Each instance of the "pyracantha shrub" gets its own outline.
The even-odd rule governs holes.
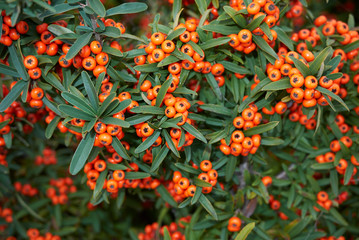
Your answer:
[[[76,239],[136,239],[140,240],[251,239],[335,240],[354,239],[359,235],[358,206],[359,195],[357,170],[359,165],[359,63],[358,59],[359,37],[353,14],[343,11],[344,17],[337,11],[351,4],[343,3],[329,15],[328,10],[334,4],[321,1],[289,0],[233,0],[159,1],[116,3],[97,0],[11,1],[5,0],[0,3],[1,10],[0,69],[2,86],[0,108],[0,238],[8,240],[20,239],[41,240]]]

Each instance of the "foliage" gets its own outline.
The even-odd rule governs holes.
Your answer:
[[[137,14],[158,9],[158,2],[154,3],[127,2],[108,8],[99,0],[79,1],[49,1],[35,0],[30,2],[14,1],[0,3],[1,7],[0,71],[3,82],[0,107],[0,238],[8,239],[102,239],[106,238],[141,239],[353,239],[358,235],[356,203],[359,194],[357,186],[359,101],[358,97],[359,69],[358,55],[359,37],[352,14],[345,22],[325,15],[315,16],[305,1],[262,1],[174,0],[164,7],[172,16],[155,14],[147,27],[150,16]],[[140,21],[146,34],[140,35],[131,20],[142,15]]]

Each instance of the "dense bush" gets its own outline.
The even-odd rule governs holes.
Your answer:
[[[69,239],[259,239],[332,240],[355,239],[359,235],[357,214],[359,194],[357,169],[359,165],[359,87],[358,60],[359,38],[353,14],[319,14],[326,10],[326,3],[299,1],[243,0],[149,1],[150,10],[145,3],[133,2],[117,4],[91,0],[18,1],[0,1],[1,10],[0,69],[2,84],[0,111],[0,239],[20,239],[42,240]]]

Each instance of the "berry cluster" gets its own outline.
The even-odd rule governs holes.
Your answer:
[[[317,195],[317,201],[318,205],[319,205],[325,209],[328,210],[331,208],[333,203],[331,199],[330,201],[328,194],[324,191],[320,191]],[[314,211],[320,211],[320,209],[319,209],[315,206],[312,207],[316,210]]]
[[[311,130],[315,129],[317,125],[316,116],[317,111],[315,110],[314,114],[308,120],[308,115],[305,115],[303,112],[303,105],[300,105],[296,103],[295,103],[288,109],[290,110],[289,119],[290,121],[294,122],[298,122],[302,125],[306,127],[306,129]]]
[[[33,197],[39,193],[38,189],[37,189],[29,184],[21,184],[21,182],[15,182],[14,185],[15,190],[20,193],[24,195],[25,196]]]
[[[190,222],[191,218],[191,216],[186,216],[188,217],[183,217],[178,220],[178,223],[174,222],[173,222],[168,225],[164,225],[160,227],[157,222],[145,226],[144,232],[140,232],[137,236],[139,240],[147,240],[156,239],[156,236],[164,236],[164,230],[166,227],[168,231],[172,240],[184,240],[186,239],[183,232],[186,223]]]
[[[6,14],[5,10],[4,9],[1,13],[2,17],[2,32],[0,40],[0,44],[2,44],[6,46],[11,46],[13,42],[14,41],[18,40],[20,38],[20,34],[25,34],[27,33],[29,29],[29,25],[24,21],[20,21],[14,25],[11,20],[11,16]]]
[[[253,103],[251,103],[248,108],[244,109],[241,115],[233,119],[233,125],[237,130],[232,131],[231,137],[228,144],[226,139],[221,139],[220,151],[226,155],[240,156],[238,155],[247,156],[249,153],[254,155],[260,145],[261,139],[261,135],[257,134],[250,137],[244,135],[243,131],[238,129],[247,130],[260,124],[262,120],[262,115],[258,111],[257,106]]]
[[[124,167],[123,170],[118,169],[109,171],[104,182],[103,188],[105,189],[115,197],[121,188],[132,188],[153,189],[157,188],[160,184],[159,180],[149,177],[142,179],[125,179],[126,173],[131,172],[136,172],[140,169],[136,163],[130,163],[129,166],[131,168]],[[107,165],[106,161],[99,159],[97,156],[94,160],[86,164],[84,170],[87,176],[87,184],[89,188],[93,190],[95,188],[97,180],[101,173],[107,169]],[[116,164],[122,161],[122,159],[117,153],[113,153],[112,157],[107,159],[108,164],[114,164],[114,168],[116,168]],[[115,160],[119,158],[121,160]]]
[[[8,208],[4,208],[0,207],[0,218],[4,219],[6,223],[12,223],[13,221],[13,213],[12,209]],[[5,230],[7,227],[7,225],[5,224],[0,224],[0,232]]]
[[[43,165],[41,164],[48,165],[56,165],[57,163],[56,152],[53,150],[49,148],[45,148],[42,153],[42,157],[41,155],[36,156],[35,161],[35,165]]]
[[[41,235],[39,230],[36,228],[29,228],[26,233],[29,238],[29,240],[61,240],[61,237],[56,235],[54,235],[49,232],[48,232],[43,235]],[[16,240],[16,238],[13,239]]]
[[[65,178],[51,179],[49,183],[51,187],[48,188],[46,192],[46,196],[51,199],[53,205],[57,205],[58,204],[63,205],[67,204],[68,200],[68,194],[71,193],[75,193],[77,190],[76,186],[73,184],[73,180],[71,178],[67,177]]]

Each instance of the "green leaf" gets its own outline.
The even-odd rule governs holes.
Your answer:
[[[122,111],[128,107],[131,103],[132,101],[131,99],[127,99],[123,101],[122,101],[118,104],[115,103],[119,100],[115,99],[110,104],[106,109],[102,115],[105,116],[111,115],[112,114],[116,114]],[[111,105],[114,104],[113,106]],[[115,106],[117,107],[114,107]]]
[[[53,13],[56,13],[56,9],[52,6],[43,1],[39,0],[32,0],[32,1],[41,7],[46,9]]]
[[[121,30],[119,28],[110,26],[106,26],[108,27],[105,27],[105,31],[100,34],[102,35],[113,38],[118,38],[122,37]]]
[[[165,114],[165,109],[159,107],[144,105],[142,106],[136,107],[131,109],[131,112],[144,114],[148,114],[163,115]]]
[[[37,219],[43,222],[44,221],[46,220],[43,218],[34,210],[28,205],[27,204],[21,197],[17,192],[15,195],[17,200],[19,203],[23,208],[24,209],[32,216]]]
[[[93,199],[94,201],[99,198],[99,196],[101,193],[103,189],[104,183],[107,177],[108,171],[106,168],[105,170],[101,172],[97,180],[96,181],[95,189],[94,189],[92,197],[92,201]]]
[[[81,110],[65,104],[60,104],[58,108],[59,108],[60,111],[69,116],[74,118],[78,118],[86,121],[90,121],[95,117]]]
[[[146,140],[141,143],[135,150],[134,152],[137,154],[138,153],[140,153],[150,148],[160,135],[161,131],[160,130],[156,130],[151,136],[146,138]]]
[[[159,193],[161,197],[164,201],[164,202],[169,204],[173,207],[177,207],[177,203],[176,202],[166,188],[161,184],[162,185],[159,185],[156,189],[158,193]]]
[[[119,50],[115,48],[113,48],[107,45],[105,45],[104,44],[103,49],[102,51],[109,54],[110,55],[119,57],[123,57],[123,53]]]
[[[244,131],[245,132],[243,132],[245,136],[251,136],[256,134],[260,134],[271,130],[276,127],[279,123],[279,121],[274,121],[264,124],[262,124],[257,126]]]
[[[60,206],[59,204],[54,206],[55,208],[55,215],[54,213],[55,217],[56,225],[60,227],[61,227],[62,221],[61,209],[61,205]]]
[[[240,105],[238,109],[238,113],[240,113],[252,102],[253,102],[259,98],[262,94],[262,92],[260,92],[260,93],[253,96],[250,96],[245,99]]]
[[[260,25],[263,21],[266,16],[267,15],[262,15],[258,17],[250,22],[245,28],[246,29],[250,30],[248,31],[253,31],[255,29],[260,26]],[[262,37],[263,41],[265,40]]]
[[[140,49],[136,49],[125,52],[128,54],[124,57],[126,58],[129,59],[135,58],[134,57],[142,55],[146,55],[147,54],[144,48]]]
[[[197,27],[199,27],[199,28],[203,26],[204,23],[208,17],[211,11],[211,9],[207,9],[203,14],[200,15],[202,15],[200,19],[199,23]]]
[[[207,2],[205,1],[207,0],[195,0],[197,6],[199,11],[201,14],[202,16],[206,10],[208,6]]]
[[[120,188],[119,193],[116,200],[116,206],[118,210],[121,209],[122,206],[124,202],[126,193],[123,188],[123,190],[121,190]]]
[[[184,171],[192,174],[197,174],[197,176],[200,172],[199,170],[194,168],[191,166],[181,163],[175,163],[174,165],[178,168]]]
[[[177,57],[173,55],[169,55],[169,56],[165,58],[160,62],[157,65],[157,67],[161,67],[166,66],[173,63],[178,62],[180,59]]]
[[[93,32],[87,32],[89,33],[85,33],[79,36],[77,39],[68,51],[65,57],[68,60],[73,59],[79,52],[83,47],[89,43],[93,34]]]
[[[293,42],[283,30],[279,27],[276,26],[272,28],[276,31],[278,40],[285,45],[292,51],[294,50]]]
[[[245,28],[246,24],[246,19],[241,15],[243,14],[238,14],[238,12],[236,10],[229,6],[224,6],[223,8],[226,13],[231,17],[236,24],[242,28]]]
[[[212,187],[212,185],[208,182],[202,180],[198,178],[194,178],[193,181],[194,185],[198,186],[199,187]]]
[[[212,48],[228,43],[231,39],[232,38],[227,37],[218,37],[220,38],[212,39],[211,39],[199,45],[202,50],[206,50]]]
[[[151,167],[150,172],[154,172],[157,171],[157,170],[163,161],[166,157],[169,151],[169,149],[165,146],[163,146],[160,151],[153,160],[152,163]]]
[[[106,11],[106,17],[107,17],[120,14],[129,14],[141,12],[147,10],[148,6],[144,3],[136,2],[130,2],[128,3],[124,3],[117,6]]]
[[[181,11],[182,5],[182,0],[174,0],[172,10],[172,16],[174,24],[173,26],[174,28],[177,27],[180,14],[182,10]]]
[[[354,168],[354,165],[350,163],[349,162],[348,166],[345,171],[344,178],[344,185],[347,185],[349,182],[352,176]]]
[[[8,120],[0,122],[0,129],[1,129],[7,125],[10,121],[10,119],[8,119]]]
[[[285,77],[277,81],[269,83],[270,84],[265,85],[262,89],[262,91],[276,91],[285,89],[292,88],[291,84],[290,83],[290,79],[287,77]]]
[[[62,116],[62,114],[58,109],[58,105],[51,101],[45,96],[42,100],[47,107],[57,114],[57,115]]]
[[[48,139],[50,139],[60,120],[60,117],[59,116],[55,116],[55,118],[50,122],[46,128],[45,133],[45,137]]]
[[[344,226],[348,226],[348,223],[343,217],[336,209],[332,207],[333,208],[330,208],[329,212],[339,224]]]
[[[314,170],[326,170],[333,169],[334,167],[333,162],[328,162],[326,163],[315,163],[311,165],[311,168]]]
[[[232,116],[233,114],[233,112],[229,109],[223,106],[211,104],[202,104],[204,105],[200,105],[200,108],[206,111],[214,112],[215,113],[224,115],[228,116]]]
[[[182,126],[182,128],[195,137],[201,141],[205,143],[207,143],[207,142],[206,138],[202,135],[203,134],[199,132],[198,129],[197,129],[190,124],[186,123]]]
[[[72,175],[75,175],[82,169],[86,162],[90,154],[94,144],[96,135],[94,131],[90,131],[92,132],[87,133],[85,137],[82,139],[75,152],[71,161],[69,170]]]
[[[199,200],[199,199],[202,194],[202,187],[197,186],[196,189],[194,196],[193,196],[191,201],[191,205],[196,204]],[[190,199],[189,197],[188,199]]]
[[[188,206],[191,202],[191,198],[188,198],[186,199],[179,204],[178,207],[178,208],[182,209],[180,208],[184,208]]]
[[[61,96],[68,102],[73,105],[83,110],[87,113],[91,115],[96,116],[95,114],[95,110],[90,106],[86,100],[82,99],[74,94],[67,92],[62,92]]]
[[[137,114],[128,118],[126,118],[126,121],[132,126],[137,124],[142,123],[152,118],[152,115],[147,115]]]
[[[209,74],[205,74],[205,76],[207,80],[208,83],[214,92],[218,99],[222,100],[223,99],[223,95],[222,92],[221,92],[217,82],[214,77],[212,73],[207,73]]]
[[[159,70],[158,66],[157,68],[157,63],[151,63],[153,64],[148,64],[138,65],[134,67],[135,70],[146,73],[149,72],[158,72]]]
[[[342,48],[343,49],[345,53],[347,53],[356,49],[359,48],[359,40],[357,40],[347,45]]]
[[[101,121],[102,122],[106,124],[109,124],[119,126],[125,128],[129,128],[130,126],[131,125],[127,122],[123,120],[117,118],[109,117],[105,117],[107,118],[102,118]]]
[[[0,112],[4,112],[19,96],[23,90],[23,89],[27,84],[27,82],[23,81],[18,81],[11,90],[5,98],[1,101],[0,106]]]
[[[177,49],[175,49],[171,54],[175,56],[181,60],[187,60],[193,63],[195,63],[195,61],[188,55],[182,52]]]
[[[350,111],[348,107],[342,99],[337,95],[327,89],[323,88],[319,86],[316,89],[322,93],[331,97],[337,101],[346,109],[348,110],[346,111]]]
[[[235,240],[245,240],[254,228],[255,226],[255,222],[253,222],[248,224],[238,233],[238,234],[235,238]]]
[[[98,108],[99,104],[99,100],[94,86],[92,81],[91,80],[89,75],[86,71],[82,71],[81,74],[81,78],[85,88],[87,94],[90,102],[92,106],[95,110]]]
[[[202,58],[204,55],[204,53],[201,47],[192,41],[190,41],[186,44],[188,44],[192,47],[194,51],[200,55]]]
[[[58,36],[65,34],[74,34],[74,32],[69,29],[59,25],[54,24],[50,24],[52,25],[49,25],[47,30],[53,33]]]
[[[168,230],[168,228],[166,225],[163,229],[164,233],[164,240],[172,240],[171,236]]]
[[[279,59],[278,55],[275,52],[262,37],[254,35],[252,35],[253,40],[262,51],[263,49],[263,51],[271,56],[276,59]]]
[[[121,34],[121,38],[133,39],[134,40],[141,42],[145,44],[149,43],[147,42],[143,39],[131,34],[125,33],[123,34]]]
[[[180,28],[178,29],[177,29],[168,34],[168,37],[167,35],[166,40],[172,40],[176,38],[182,34],[186,31],[186,28]]]
[[[287,205],[286,205],[289,210],[292,206],[295,196],[295,187],[296,186],[292,185],[289,190],[288,201],[287,200]]]
[[[100,0],[89,0],[89,4],[93,11],[101,17],[105,17],[106,13],[106,10],[104,6],[101,2]]]
[[[6,147],[9,149],[11,148],[12,144],[13,136],[12,138],[12,133],[10,130],[10,132],[4,135],[3,136],[5,143]]]
[[[269,27],[267,23],[263,22],[264,23],[260,24],[260,28],[263,32],[265,35],[265,37],[266,35],[271,42],[273,39],[273,37]]]
[[[216,220],[218,220],[218,217],[216,212],[213,206],[210,201],[209,201],[207,197],[206,197],[202,194],[199,199],[200,204],[205,208],[208,213]]]
[[[2,73],[2,74],[14,77],[19,78],[20,76],[16,69],[10,66],[8,66],[4,64],[0,64],[0,73]]]
[[[290,57],[294,63],[295,67],[300,71],[304,78],[308,76],[310,76],[311,73],[309,69],[304,63],[297,59],[292,56],[290,56]]]
[[[165,138],[165,140],[169,147],[172,152],[178,157],[180,157],[180,155],[173,141],[172,140],[172,139],[168,133],[167,130],[163,130],[162,133]]]
[[[59,4],[58,3],[55,7],[54,5],[55,12],[48,10],[40,14],[39,18],[43,18],[57,14],[64,13],[64,12],[79,8],[79,6],[75,4],[73,5],[71,5],[67,3],[63,3]]]
[[[300,220],[296,222],[294,226],[288,232],[291,238],[292,237],[297,236],[299,234],[305,229],[312,220],[312,218],[308,216]]]
[[[143,179],[151,176],[150,174],[143,172],[126,172],[125,175],[125,179]]]
[[[333,193],[335,197],[338,196],[339,192],[338,181],[338,172],[334,169],[330,171],[330,183],[332,190]]]
[[[355,19],[353,15],[354,14],[349,14],[348,19],[348,25],[349,29],[351,29],[355,27]]]
[[[246,68],[240,66],[232,62],[225,61],[221,61],[218,63],[221,63],[224,67],[225,69],[235,73],[244,74],[252,74],[250,75],[254,74],[249,70]]]
[[[24,86],[21,96],[22,103],[23,102],[25,103],[28,97],[29,92],[28,89],[29,91],[31,81],[27,81],[27,85],[25,86]]]
[[[42,76],[46,82],[47,82],[54,87],[62,92],[66,91],[66,90],[60,81],[53,73],[50,73],[46,75],[42,75]]]
[[[331,51],[332,50],[330,46],[328,46],[319,53],[309,65],[309,69],[311,74],[312,75],[316,76],[319,70],[321,65],[327,57]]]
[[[113,170],[126,170],[129,168],[121,164],[117,164],[107,163],[107,165],[108,169]]]
[[[19,54],[19,50],[16,49],[15,44],[12,44],[12,45],[8,47],[8,49],[10,56],[11,61],[19,75],[23,80],[28,80],[29,78],[29,76],[27,72],[23,63],[23,59],[22,58]]]
[[[339,72],[337,73],[333,73],[326,76],[328,79],[335,80],[341,78],[343,75],[344,74]]]
[[[160,88],[160,89],[156,98],[156,107],[159,107],[161,105],[164,98],[169,88],[170,87],[173,80],[173,79],[171,76],[169,79],[164,82]]]
[[[275,146],[283,144],[285,141],[283,139],[275,137],[263,137],[261,140],[261,145],[268,146]]]
[[[117,137],[114,137],[113,139],[112,146],[119,155],[123,158],[127,160],[130,160],[130,156],[128,155],[127,151],[123,145]]]
[[[220,33],[224,35],[229,35],[233,33],[238,33],[240,30],[240,28],[235,26],[228,26],[217,24],[209,24],[201,27],[202,30],[210,31],[213,32]]]
[[[323,74],[324,75],[326,75],[332,73],[337,67],[341,61],[341,55],[340,57],[339,55],[335,57],[330,60],[327,64],[330,68],[325,68],[325,70]]]
[[[119,101],[118,99],[114,100],[114,98],[117,94],[115,92],[111,92],[107,97],[101,104],[97,111],[97,116],[102,116],[104,114],[109,114],[110,109],[111,110],[115,110],[112,108],[117,108],[118,104],[119,106]],[[127,98],[126,100],[128,100]]]
[[[225,173],[225,178],[226,182],[227,182],[231,181],[236,168],[235,169],[237,161],[236,157],[232,156],[231,155],[228,159],[227,164],[226,162]]]

